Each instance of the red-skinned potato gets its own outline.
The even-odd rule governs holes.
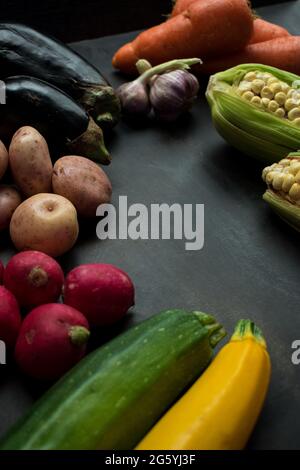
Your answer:
[[[52,258],[44,253],[37,251],[24,251],[13,256],[9,261],[5,269],[4,276],[4,284],[7,289],[14,294],[20,306],[27,308],[49,303],[54,302],[58,299],[62,292],[62,288],[64,280],[64,274],[59,264]]]
[[[15,344],[21,324],[21,317],[17,301],[11,292],[10,292],[4,287],[0,285],[0,340],[5,342],[5,344],[8,348],[12,348]]]
[[[56,161],[53,171],[52,184],[54,193],[62,195],[71,201],[76,208],[79,215],[83,217],[95,217],[97,207],[101,204],[110,202],[112,190],[111,184],[106,174],[97,164],[86,158],[78,156],[65,156]]]
[[[37,379],[44,380],[56,380],[65,373],[72,367],[84,356],[89,335],[89,325],[85,317],[78,311],[68,306],[61,304],[55,304],[51,303],[37,307],[26,316],[22,324],[17,341],[15,351],[15,355],[16,361],[25,374]]]
[[[15,182],[25,196],[29,197],[35,194],[51,192],[52,188],[52,164],[47,143],[43,136],[35,129],[29,126],[24,126],[15,133],[12,139],[9,149],[9,165]]]
[[[134,286],[130,278],[126,273],[115,266],[108,264],[86,264],[75,268],[66,276],[64,287],[64,302],[81,311],[86,317],[90,323],[98,326],[113,324],[122,318],[126,313],[130,307],[134,305]]]
[[[2,141],[0,139],[0,179],[3,177],[7,169],[8,165],[8,153],[6,148]]]
[[[7,185],[0,185],[0,231],[7,229],[9,227],[12,216],[17,207],[21,204],[22,200],[21,194],[19,192],[15,187]]]
[[[33,196],[26,200],[17,208],[12,217],[10,225],[10,236],[15,246],[19,251],[28,250],[34,250],[41,251],[51,256],[56,257],[63,254],[72,248],[77,239],[79,230],[76,210],[72,203],[62,196],[54,194],[42,193]]]

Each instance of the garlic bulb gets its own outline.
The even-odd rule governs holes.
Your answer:
[[[199,84],[197,78],[186,70],[175,70],[159,76],[152,82],[150,93],[150,101],[155,114],[159,119],[167,121],[173,121],[179,117],[182,113],[186,111],[191,107],[197,96],[199,89]]]

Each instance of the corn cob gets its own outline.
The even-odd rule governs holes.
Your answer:
[[[207,99],[210,105],[214,124],[220,135],[232,145],[244,153],[269,163],[277,162],[286,155],[300,148],[300,78],[296,75],[271,67],[258,64],[244,64],[214,75],[210,79],[206,94]]]
[[[262,173],[262,177],[268,188],[263,197],[263,198],[271,207],[275,212],[296,230],[300,231],[300,152],[294,152],[296,153],[291,153],[284,159],[265,168]]]

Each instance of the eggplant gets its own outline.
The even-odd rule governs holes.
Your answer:
[[[0,137],[4,142],[9,143],[15,131],[25,125],[34,127],[51,143],[55,143],[55,148],[66,148],[70,152],[84,156],[103,164],[110,163],[111,158],[105,147],[101,128],[97,125],[82,106],[61,90],[41,80],[26,76],[16,76],[5,79],[6,104],[0,105]]]
[[[15,75],[26,75],[41,79],[59,88],[80,102],[83,106],[101,127],[113,127],[118,121],[120,117],[120,102],[111,86],[98,70],[65,44],[28,26],[15,23],[0,23],[0,61],[1,77],[7,77]]]

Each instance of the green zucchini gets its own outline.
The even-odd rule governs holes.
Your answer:
[[[92,353],[83,360],[47,392],[33,407],[29,412],[9,433],[0,444],[0,449],[75,449],[132,449],[183,391],[189,385],[195,380],[209,363],[212,357],[214,346],[226,335],[222,327],[212,316],[199,312],[187,312],[183,310],[167,310],[139,324]]]

